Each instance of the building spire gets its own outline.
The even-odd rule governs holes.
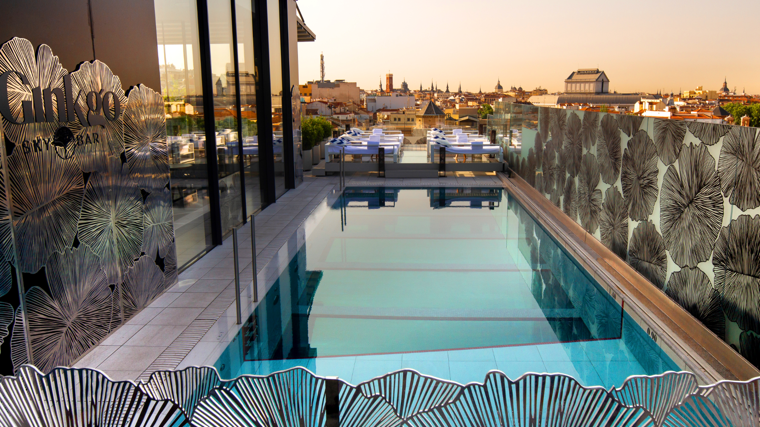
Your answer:
[[[461,82],[459,84],[458,93],[460,93],[461,95],[462,91]]]
[[[325,67],[324,56],[322,52],[320,55],[320,74],[321,82],[324,83],[325,79]]]

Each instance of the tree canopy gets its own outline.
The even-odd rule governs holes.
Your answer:
[[[735,120],[734,124],[738,126],[741,122],[741,117],[746,115],[750,117],[750,126],[755,127],[760,127],[760,104],[754,104],[748,105],[736,103],[730,103],[722,106],[723,108],[730,113]]]
[[[478,110],[478,115],[479,113],[480,118],[485,119],[487,118],[489,114],[493,114],[495,112],[490,104],[485,103],[483,104],[482,104]]]

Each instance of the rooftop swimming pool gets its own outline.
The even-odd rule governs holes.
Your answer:
[[[301,365],[318,375],[336,376],[354,384],[403,368],[462,383],[482,382],[489,370],[500,370],[514,379],[528,372],[566,373],[585,385],[618,386],[630,375],[653,375],[680,369],[625,312],[619,303],[579,266],[509,193],[501,188],[348,188],[337,198],[239,332],[215,364],[225,379],[245,374],[263,375]]]

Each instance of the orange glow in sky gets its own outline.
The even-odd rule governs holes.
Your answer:
[[[470,1],[438,0],[299,0],[298,4],[309,27],[317,34],[316,42],[298,44],[300,83],[319,79],[319,54],[325,53],[326,79],[344,79],[357,82],[365,90],[376,89],[389,70],[393,75],[396,88],[405,78],[412,90],[429,87],[432,79],[442,89],[456,90],[460,82],[465,91],[492,91],[498,78],[507,91],[512,85],[532,89],[540,85],[551,92],[563,90],[564,79],[577,68],[601,68],[611,80],[611,89],[620,92],[645,92],[690,90],[698,86],[718,90],[726,77],[731,90],[760,94],[760,50],[757,46],[760,0],[729,0],[720,2],[703,0],[606,0],[474,0]]]

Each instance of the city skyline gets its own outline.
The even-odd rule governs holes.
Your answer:
[[[700,86],[717,91],[726,79],[731,90],[760,93],[760,57],[746,53],[753,39],[752,18],[760,13],[760,2],[739,0],[722,7],[733,12],[716,19],[716,3],[703,0],[658,2],[647,0],[625,6],[586,0],[572,4],[551,0],[537,4],[525,2],[508,4],[497,0],[484,0],[466,5],[449,0],[404,2],[399,0],[388,0],[381,5],[344,0],[300,0],[299,5],[307,19],[306,24],[318,34],[317,42],[299,44],[299,83],[319,79],[319,54],[325,54],[326,79],[355,81],[365,90],[376,89],[387,73],[392,73],[397,87],[405,79],[412,90],[430,87],[431,79],[442,91],[448,83],[452,92],[461,84],[464,91],[492,91],[499,78],[506,91],[512,86],[530,90],[540,86],[552,92],[562,91],[565,78],[577,68],[598,68],[605,71],[611,80],[610,90],[620,92],[680,92]],[[704,22],[708,18],[725,22]],[[739,40],[748,40],[746,47]]]

